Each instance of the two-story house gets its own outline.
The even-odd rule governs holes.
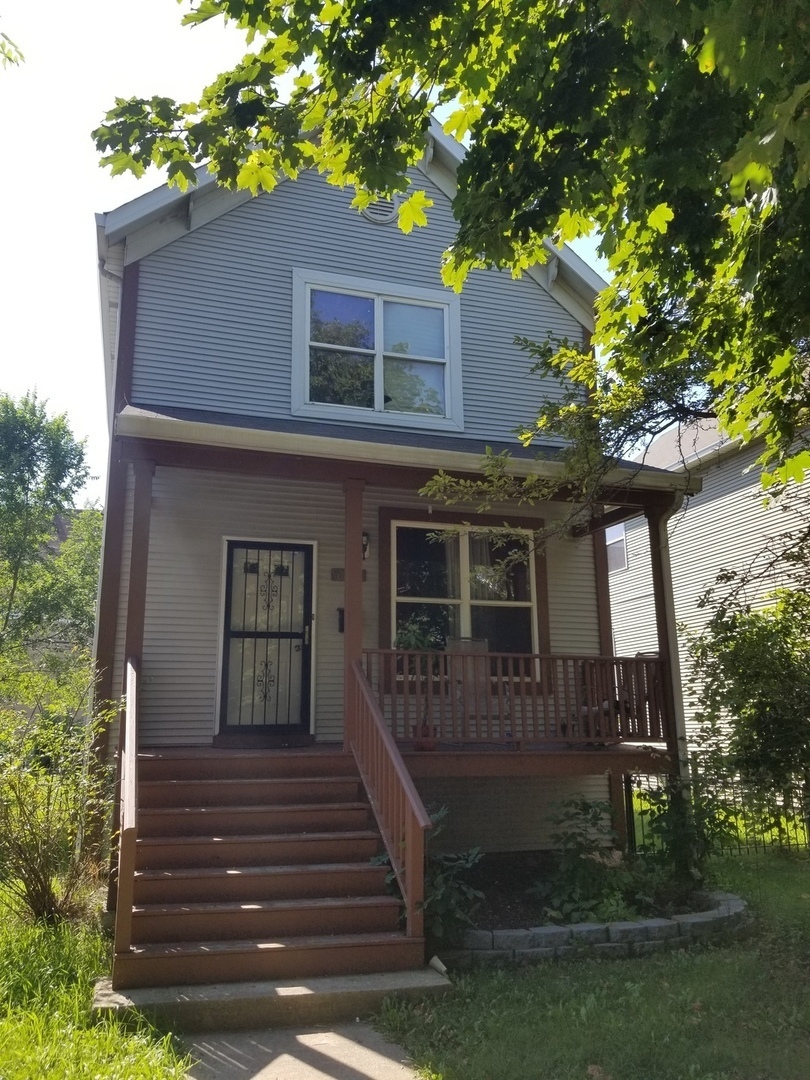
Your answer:
[[[444,845],[500,851],[547,847],[549,805],[577,791],[612,799],[621,830],[624,774],[676,768],[678,730],[669,657],[673,629],[664,522],[689,481],[670,473],[618,463],[605,486],[605,516],[577,535],[560,535],[541,549],[532,543],[533,529],[568,512],[567,502],[491,509],[430,505],[418,492],[438,469],[474,478],[486,446],[511,449],[515,474],[558,475],[554,446],[523,450],[513,432],[553,388],[540,382],[514,336],[586,338],[600,279],[567,248],[515,281],[507,272],[475,270],[459,296],[441,285],[440,258],[455,234],[451,203],[461,150],[436,127],[412,181],[433,199],[429,226],[406,235],[396,226],[396,206],[380,201],[361,214],[350,206],[352,195],[311,172],[256,198],[222,189],[206,178],[188,194],[164,187],[98,218],[102,316],[112,443],[97,641],[101,699],[127,694],[120,727],[121,817],[114,980],[119,987],[396,969],[421,966],[424,838],[431,825],[424,804],[450,807]],[[646,514],[652,541],[660,659],[614,658],[602,523]],[[402,888],[407,919],[383,888],[384,870],[369,863],[382,838]],[[526,548],[507,576],[491,572],[503,554],[496,529],[512,526],[508,550]]]

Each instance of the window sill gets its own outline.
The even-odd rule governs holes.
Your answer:
[[[387,412],[380,412],[346,406],[311,403],[304,403],[293,409],[293,415],[315,419],[348,421],[361,425],[373,425],[396,428],[409,428],[419,430],[464,432],[463,424],[450,417],[431,414]]]

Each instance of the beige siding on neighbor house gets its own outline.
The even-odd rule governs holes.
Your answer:
[[[338,608],[345,606],[343,583],[334,572],[343,570],[344,495],[341,485],[314,480],[303,483],[275,478],[239,477],[220,473],[158,466],[154,476],[142,673],[141,728],[143,744],[208,745],[215,730],[223,595],[224,538],[317,542],[314,641],[314,727],[317,740],[332,741],[342,738],[343,638],[338,631]],[[554,540],[549,551],[549,605],[552,627],[552,646],[556,651],[598,653],[598,629],[591,541]],[[371,553],[364,565],[364,646],[377,647],[379,591],[379,510],[381,506],[423,509],[428,520],[426,502],[407,492],[368,488],[364,496],[364,526],[371,539]],[[132,495],[130,478],[115,676],[118,686],[123,675],[123,647]],[[544,516],[548,519],[556,508],[545,507]]]
[[[627,565],[625,569],[612,572],[609,576],[613,629],[614,649],[617,656],[633,656],[638,652],[657,652],[658,644],[652,586],[649,532],[647,520],[643,516],[627,522],[625,526],[625,537]]]
[[[749,567],[769,537],[787,531],[796,520],[765,502],[755,461],[759,451],[754,447],[722,456],[702,470],[703,491],[690,499],[670,521],[669,532],[673,586],[677,622],[692,633],[701,631],[710,617],[711,611],[697,604],[722,569],[743,570]],[[654,612],[649,571],[649,544],[645,522],[628,524],[628,568],[610,576],[611,602],[615,637],[622,653],[655,648]],[[689,680],[687,634],[679,633],[678,642],[683,684]],[[755,605],[762,605],[764,593],[776,585],[774,581],[750,589],[747,600]],[[699,704],[695,695],[683,695],[688,727],[693,720]]]

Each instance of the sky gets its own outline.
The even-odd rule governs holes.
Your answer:
[[[163,183],[160,173],[152,169],[140,181],[130,176],[113,178],[102,168],[90,135],[117,97],[164,95],[192,101],[218,73],[231,67],[245,51],[244,36],[217,21],[194,27],[181,27],[182,7],[173,0],[81,0],[75,4],[21,0],[0,0],[0,29],[22,49],[26,62],[0,71],[0,390],[17,398],[31,390],[48,403],[49,413],[66,413],[75,436],[86,441],[88,460],[94,478],[83,495],[103,502],[108,446],[99,310],[96,242],[94,214],[114,208]],[[593,244],[585,244],[579,253],[593,263]]]

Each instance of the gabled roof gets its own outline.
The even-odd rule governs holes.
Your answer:
[[[100,267],[105,268],[113,248],[123,245],[123,264],[127,265],[167,245],[181,236],[219,217],[252,198],[249,192],[229,190],[217,184],[214,175],[203,165],[197,169],[197,186],[185,192],[166,184],[106,213],[97,215],[98,252]],[[567,246],[558,247],[547,241],[549,257],[546,263],[532,268],[528,273],[589,331],[593,328],[593,302],[605,284],[604,280]],[[466,152],[463,146],[445,134],[440,123],[432,119],[426,152],[418,167],[450,200],[456,193],[457,169]]]

